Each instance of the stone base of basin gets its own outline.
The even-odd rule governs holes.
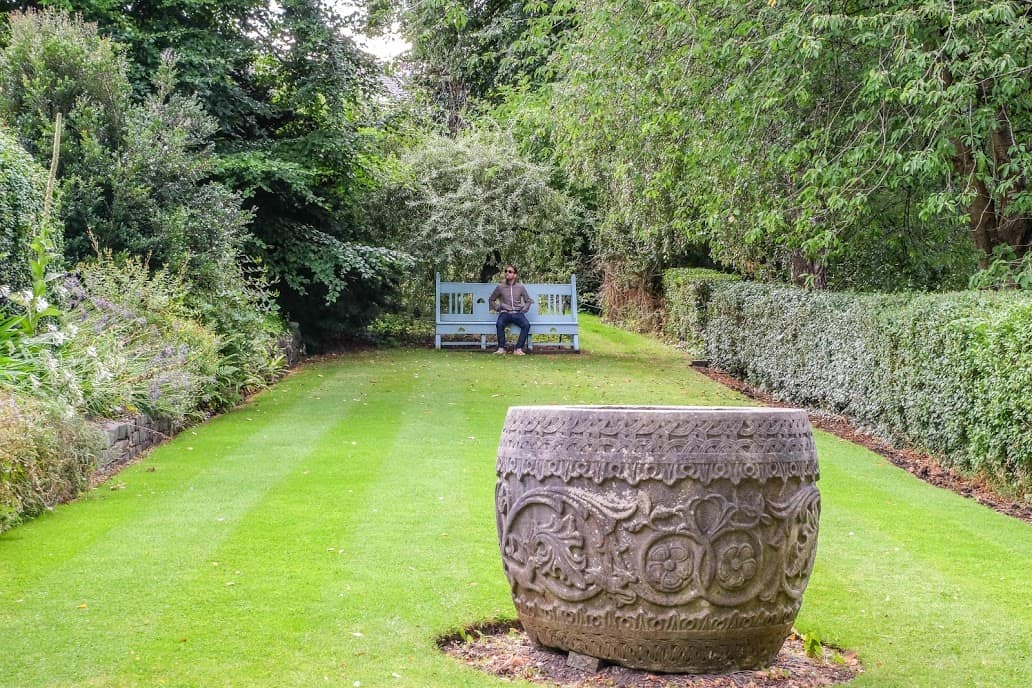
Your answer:
[[[791,624],[768,628],[754,628],[740,631],[730,638],[726,632],[710,632],[637,635],[634,640],[617,636],[607,632],[592,632],[537,623],[528,619],[534,628],[534,632],[527,631],[529,637],[538,644],[559,649],[577,648],[576,652],[594,657],[607,658],[629,668],[676,673],[715,673],[767,667],[774,662],[791,629]]]

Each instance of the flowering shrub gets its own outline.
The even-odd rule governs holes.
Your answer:
[[[219,340],[209,331],[189,318],[179,295],[185,291],[182,276],[158,269],[152,276],[141,260],[131,259],[118,263],[105,253],[96,262],[80,265],[78,273],[67,278],[63,287],[68,309],[63,332],[66,336],[60,351],[61,364],[47,365],[53,374],[47,386],[60,385],[69,401],[95,417],[115,417],[139,413],[179,422],[203,412],[212,396],[219,362]]]

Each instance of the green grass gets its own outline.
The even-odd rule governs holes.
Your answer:
[[[0,536],[0,686],[270,686],[511,686],[456,664],[435,650],[435,637],[469,623],[513,614],[495,542],[493,514],[494,457],[505,411],[512,404],[586,403],[744,404],[748,401],[690,371],[685,356],[652,341],[609,328],[587,317],[582,325],[585,354],[514,357],[457,351],[403,350],[358,353],[308,366],[236,411],[184,433],[83,499]],[[1021,686],[1032,673],[1032,528],[954,495],[928,486],[861,448],[818,433],[823,511],[817,562],[797,626],[825,640],[857,651],[867,670],[853,686]]]

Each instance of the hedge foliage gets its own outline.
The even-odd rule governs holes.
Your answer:
[[[667,339],[685,344],[693,352],[703,352],[705,345],[705,330],[707,319],[706,305],[710,300],[716,288],[740,280],[739,275],[698,268],[679,268],[666,270],[663,274],[662,284],[664,297],[663,334]]]
[[[42,218],[47,176],[45,172],[5,129],[0,128],[0,285],[15,289],[25,288],[31,280],[29,269],[30,250],[29,245],[33,234]]]
[[[793,403],[847,416],[882,436],[928,451],[947,465],[987,475],[1027,495],[1032,493],[1032,297],[1016,292],[960,292],[944,294],[892,295],[814,292],[783,286],[744,282],[713,282],[708,286],[683,286],[678,299],[710,290],[704,305],[696,298],[694,318],[702,322],[707,355],[716,366]]]

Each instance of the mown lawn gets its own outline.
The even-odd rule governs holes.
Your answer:
[[[566,403],[744,404],[748,401],[694,373],[682,353],[585,318],[582,355],[496,356],[461,351],[405,350],[362,352],[309,365],[240,409],[178,436],[80,501],[0,536],[0,686],[270,686],[498,686],[509,685],[458,665],[435,650],[435,638],[464,624],[513,614],[495,542],[493,514],[494,457],[508,405]],[[817,561],[797,627],[858,653],[867,671],[850,686],[1025,686],[1032,671],[1032,528],[917,480],[860,447],[818,432],[823,512]]]

